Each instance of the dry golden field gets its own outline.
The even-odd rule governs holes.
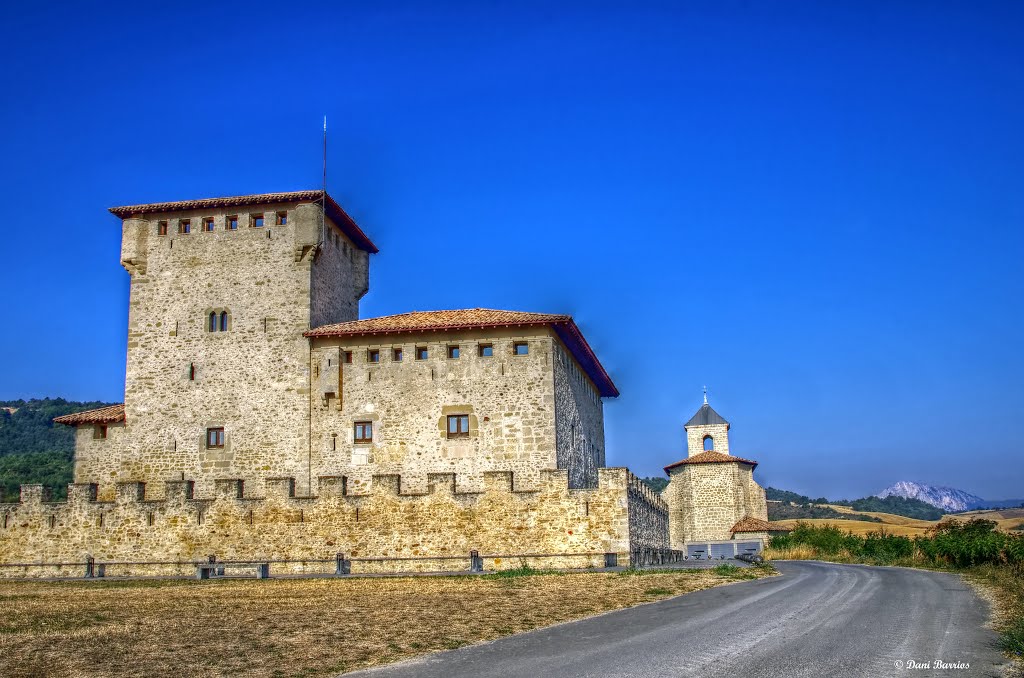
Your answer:
[[[798,522],[804,522],[813,525],[833,525],[857,535],[861,535],[882,530],[890,534],[912,537],[925,534],[930,529],[936,526],[941,521],[930,521],[914,519],[887,513],[860,511],[854,511],[849,507],[837,505],[826,505],[842,513],[859,513],[880,518],[881,523],[858,520],[822,519],[790,519],[772,522],[791,529]],[[1000,529],[1010,530],[1024,523],[1024,509],[1008,509],[999,511],[977,511],[945,517],[941,520],[966,520],[977,518],[995,521]]]
[[[769,574],[769,570],[755,568],[718,573],[706,570],[632,573],[533,574],[521,576],[176,581],[0,582],[0,675],[9,678],[21,676],[303,676],[326,675],[407,658],[689,592]]]

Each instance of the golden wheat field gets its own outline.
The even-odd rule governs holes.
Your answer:
[[[772,522],[790,529],[800,522],[821,526],[832,525],[857,535],[883,531],[890,534],[913,537],[926,534],[928,530],[938,525],[940,521],[931,521],[915,519],[882,512],[854,511],[850,507],[837,505],[824,505],[843,513],[860,513],[882,519],[881,523],[858,520],[826,519],[789,519]],[[997,511],[978,511],[942,517],[942,521],[957,520],[968,520],[977,518],[995,521],[1000,530],[1011,530],[1024,523],[1024,509],[1008,509]]]

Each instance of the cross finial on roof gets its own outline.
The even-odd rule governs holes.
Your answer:
[[[705,384],[703,391],[704,389],[704,396],[703,401],[705,405],[708,404],[707,393],[707,388]]]

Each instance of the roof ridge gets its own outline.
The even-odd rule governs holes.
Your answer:
[[[323,189],[303,189],[292,191],[283,191],[233,195],[226,195],[178,200],[167,200],[152,202],[147,202],[115,206],[109,208],[107,210],[116,214],[115,210],[125,210],[133,208],[153,208],[166,205],[174,205],[182,203],[191,203],[213,201],[228,201],[274,197],[304,196],[319,195],[323,194]]]
[[[759,462],[712,450],[709,451],[704,451],[664,467],[665,471],[679,466],[691,464],[718,463],[737,463],[748,464],[755,468]]]

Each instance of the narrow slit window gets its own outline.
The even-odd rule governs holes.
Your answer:
[[[529,354],[529,347],[527,342],[515,342],[513,345],[513,354],[517,356],[524,356]]]
[[[168,233],[168,221],[158,221],[158,236],[166,236]]]
[[[363,444],[372,442],[373,429],[372,422],[366,421],[354,422],[354,442],[357,444]]]
[[[478,348],[480,358],[481,357],[493,357],[493,344],[480,344]]]
[[[208,448],[224,448],[224,428],[220,427],[216,428],[208,428],[207,431],[206,442]]]
[[[449,345],[447,348],[447,354],[449,359],[458,359],[460,356],[460,347],[457,345]]]
[[[196,372],[194,362],[190,363],[189,372],[189,379],[190,381],[194,381]]]
[[[401,362],[403,359],[403,348],[393,348],[393,362]]]
[[[469,435],[469,419],[468,415],[449,415],[447,418],[447,438],[451,439],[456,438],[467,438]]]

